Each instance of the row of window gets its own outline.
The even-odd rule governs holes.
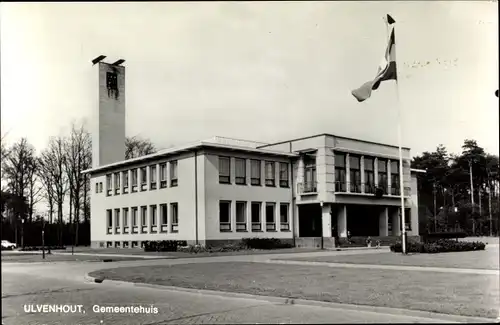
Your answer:
[[[130,193],[134,193],[139,191],[154,190],[163,188],[167,188],[168,182],[168,177],[170,180],[170,187],[175,187],[178,185],[177,170],[177,160],[168,162],[146,166],[129,170],[106,175],[106,186],[107,196],[123,194],[129,193],[129,185],[130,185]],[[100,183],[96,183],[95,192],[99,193],[103,192],[103,185],[101,181]],[[167,163],[169,166],[170,175],[167,175]],[[129,177],[131,180],[130,184],[129,183]]]
[[[251,231],[255,232],[268,231],[266,232],[283,231],[290,231],[289,207],[289,203],[279,203],[279,222],[276,221],[276,202],[250,202],[250,217]],[[221,232],[231,232],[235,230],[238,232],[244,232],[249,231],[248,226],[248,219],[247,212],[248,202],[244,201],[235,201],[235,225],[232,224],[232,201],[221,200],[219,203],[219,228]],[[265,204],[265,228],[262,227],[262,205]]]
[[[107,234],[126,234],[165,233],[170,232],[174,233],[178,232],[178,203],[163,204],[146,206],[118,208],[106,210],[106,215],[107,225],[106,223]]]
[[[279,187],[289,187],[289,164],[282,162],[265,161],[264,164],[265,186],[272,187],[276,187],[276,175],[275,170],[277,163],[279,167]],[[224,184],[231,184],[231,157],[218,156],[219,164],[219,183]],[[240,185],[247,185],[247,159],[239,158],[234,158],[235,170],[235,184]],[[261,168],[262,164],[260,160],[250,159],[250,185],[257,186],[261,186],[262,184]]]

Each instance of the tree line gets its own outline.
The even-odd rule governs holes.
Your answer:
[[[499,228],[500,185],[499,166],[499,156],[488,153],[473,140],[465,139],[462,148],[462,152],[458,154],[449,153],[444,145],[438,145],[434,152],[426,152],[413,158],[411,165],[414,168],[427,170],[425,174],[418,174],[420,232],[433,232],[459,230],[475,235],[483,235],[498,234]]]
[[[1,140],[1,178],[2,182],[1,195],[1,208],[2,238],[12,241],[20,245],[25,245],[23,241],[37,243],[41,240],[42,214],[36,210],[37,204],[45,203],[47,212],[43,221],[51,239],[53,245],[62,245],[77,244],[88,245],[90,241],[90,176],[81,172],[92,167],[92,138],[84,123],[72,123],[69,134],[51,137],[46,148],[38,153],[25,137],[8,146],[5,134]],[[125,159],[129,159],[157,152],[155,145],[148,139],[135,136],[126,138],[125,142],[126,146]]]

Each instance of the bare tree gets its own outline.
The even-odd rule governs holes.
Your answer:
[[[135,158],[146,155],[155,153],[157,150],[154,144],[150,140],[142,138],[138,136],[132,137],[127,137],[125,142],[126,146],[125,159],[130,159]]]
[[[37,170],[38,176],[42,185],[42,190],[41,195],[46,201],[48,206],[49,212],[49,218],[48,222],[51,223],[53,222],[54,209],[55,201],[55,189],[53,179],[50,172],[50,161],[47,161],[47,156],[42,155],[42,157],[38,158],[38,168]]]
[[[75,244],[78,244],[78,227],[80,220],[80,213],[82,209],[82,203],[86,202],[83,194],[87,189],[86,178],[82,176],[82,171],[88,168],[87,164],[87,156],[91,155],[90,142],[91,136],[82,123],[79,127],[74,124],[73,123],[70,135],[65,142],[65,169],[68,177],[70,200],[70,224],[72,221],[76,228]]]
[[[29,157],[27,163],[27,167],[28,167],[27,171],[28,193],[27,192],[28,200],[28,211],[29,221],[33,221],[34,207],[42,198],[41,193],[42,188],[40,185],[38,174],[39,162],[38,158],[34,156]]]
[[[8,148],[9,154],[6,160],[2,160],[2,176],[7,184],[7,189],[12,195],[24,201],[29,190],[29,182],[31,163],[35,158],[35,148],[28,142],[26,138],[22,138],[18,142],[13,144],[12,147]],[[24,218],[24,213],[21,213],[19,209],[14,214],[14,220],[12,220],[15,230],[15,240],[17,244],[18,232],[18,225],[20,220]]]
[[[64,201],[68,188],[68,178],[65,169],[65,164],[64,139],[61,137],[52,137],[49,142],[48,147],[42,152],[41,159],[43,165],[43,169],[50,176],[54,191],[54,202],[57,209],[57,217],[59,224],[59,242],[62,246],[62,231],[61,233],[63,222],[63,209]]]

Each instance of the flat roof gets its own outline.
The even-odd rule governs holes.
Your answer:
[[[324,136],[330,136],[338,138],[350,140],[367,143],[386,146],[395,148],[399,148],[399,146],[370,141],[359,139],[342,136],[340,136],[328,133],[320,133],[322,134],[318,134],[289,140],[263,145],[258,147],[259,148],[263,148],[267,146],[269,146],[283,144],[296,141],[304,140],[317,137]],[[403,147],[402,145],[402,149],[405,149],[410,150],[410,148],[408,147]]]
[[[412,172],[419,173],[427,173],[427,171],[422,169],[418,169],[410,168],[411,173]]]
[[[203,149],[221,149],[269,155],[288,157],[297,157],[300,155],[294,153],[255,148],[244,146],[240,146],[202,141],[198,141],[190,144],[162,150],[155,153],[139,157],[113,163],[85,170],[81,173],[94,173],[114,168],[121,167],[159,158],[165,156],[166,156]]]

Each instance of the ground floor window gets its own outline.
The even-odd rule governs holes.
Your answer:
[[[262,231],[261,222],[261,203],[259,202],[252,202],[251,205],[251,215],[252,231]]]
[[[284,231],[288,231],[290,230],[289,213],[289,204],[287,203],[283,203],[281,204],[280,205],[280,230]]]
[[[275,213],[275,203],[266,203],[266,231],[274,231],[276,230]]]
[[[246,202],[236,202],[236,230],[239,231],[247,231],[246,207]]]
[[[219,204],[219,215],[220,231],[231,231],[231,202],[229,201],[220,201]]]

